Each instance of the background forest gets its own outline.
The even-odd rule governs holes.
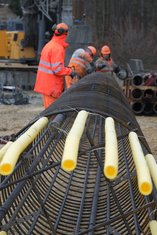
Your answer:
[[[150,1],[142,0],[91,0],[86,2],[86,14],[89,22],[93,27],[96,42],[98,46],[107,43],[111,46],[112,50],[115,60],[123,62],[127,61],[131,58],[135,58],[142,59],[146,68],[155,69],[157,68],[157,0],[148,0]]]
[[[96,47],[100,49],[102,45],[107,44],[111,47],[114,60],[124,64],[127,61],[132,58],[143,59],[144,67],[148,69],[156,69],[157,67],[157,24],[157,1],[155,0],[112,0],[72,0],[72,5],[80,12],[85,15],[85,23],[91,26],[93,35],[93,41]],[[10,4],[10,8],[17,14],[21,16],[22,12],[20,8],[20,0],[10,0],[6,1],[0,0],[0,2],[7,2]],[[64,2],[63,0],[59,2]]]

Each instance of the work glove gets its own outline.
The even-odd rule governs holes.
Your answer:
[[[91,68],[86,70],[87,74],[89,74],[93,72],[93,69]]]
[[[96,71],[96,67],[94,62],[91,62],[90,65],[89,69],[88,67],[86,71],[88,75],[89,74],[92,73]]]
[[[88,75],[89,74],[95,72],[96,70],[95,66],[94,66],[90,68],[89,67],[86,71]]]
[[[116,66],[113,70],[113,72],[117,73],[115,74],[119,73],[121,69],[120,66]]]
[[[98,64],[97,67],[100,71],[102,69],[107,66],[106,65],[106,64]]]
[[[91,62],[90,65],[92,68],[95,68],[95,63],[93,62]]]
[[[72,79],[76,77],[79,78],[79,75],[73,70],[70,75],[72,78]]]

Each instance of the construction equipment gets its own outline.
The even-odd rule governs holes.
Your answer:
[[[2,22],[1,21],[0,30],[0,43],[1,47],[0,54],[0,59],[2,60],[6,60],[10,62],[18,62],[16,61],[23,63],[30,63],[36,59],[35,49],[32,47],[24,47],[22,44],[23,39],[24,41],[25,33],[23,27],[22,21],[18,20],[8,20],[10,21]],[[2,26],[6,25],[5,26],[5,27]]]
[[[30,0],[20,1],[20,2],[23,15],[22,19],[13,19],[0,22],[0,82],[0,86],[18,86],[18,88],[27,89],[33,89],[36,77],[36,73],[41,51],[46,42],[51,39],[52,33],[52,25],[60,19],[61,10],[62,6],[61,1],[47,0],[36,0],[32,1]]]
[[[4,21],[0,22],[0,92],[0,96],[3,96],[1,87],[6,86],[14,86],[18,89],[16,90],[23,89],[33,89],[34,85],[35,78],[35,74],[37,70],[37,64],[38,62],[36,52],[34,47],[32,46],[25,46],[23,45],[23,41],[25,37],[25,33],[23,23],[20,19],[11,19],[13,20]]]
[[[0,211],[1,229],[4,233],[15,235],[55,234],[60,235],[74,234],[79,235],[88,234],[92,235],[117,234],[129,235],[134,234],[138,235],[145,234],[150,234],[149,221],[152,229],[152,223],[154,224],[157,218],[157,195],[155,186],[151,183],[150,175],[149,177],[149,186],[146,182],[140,190],[141,183],[139,176],[143,177],[140,169],[135,169],[135,164],[139,166],[139,158],[136,162],[136,154],[139,153],[145,168],[145,172],[149,175],[147,164],[145,162],[145,155],[152,153],[147,143],[124,94],[113,77],[102,73],[93,73],[83,78],[70,88],[54,103],[36,117],[26,126],[17,133],[10,139],[13,143],[9,144],[1,153],[5,152],[0,164],[0,170],[3,175],[1,179],[0,189],[1,191],[1,206]],[[108,178],[104,174],[104,163],[106,160],[107,148],[110,154],[115,146],[112,145],[112,133],[105,135],[106,131],[111,131],[110,127],[104,130],[104,126],[109,117],[109,121],[116,123],[112,127],[114,130],[114,143],[117,142],[118,156],[118,171],[112,180]],[[77,144],[77,159],[75,158],[76,165],[72,171],[68,171],[64,160],[64,170],[61,164],[66,139],[72,129],[71,135],[81,127],[82,131],[79,135]],[[44,119],[45,124],[39,129],[31,130]],[[12,154],[10,161],[13,162],[11,169],[7,164],[8,154]],[[70,143],[71,152],[76,151],[73,147],[73,142]],[[21,145],[21,140],[27,138],[29,140]],[[83,118],[79,116],[80,112],[83,113]],[[132,150],[135,144],[139,146]],[[9,169],[14,172],[9,174]],[[70,141],[76,141],[72,137]],[[68,161],[68,166],[70,166],[70,161]],[[131,140],[129,143],[129,135]],[[108,172],[112,174],[112,170]],[[112,161],[114,164],[114,157]]]
[[[27,0],[20,2],[20,6],[22,10],[23,15],[23,19],[11,19],[4,21],[0,21],[0,60],[7,60],[9,63],[16,62],[28,64],[38,64],[39,59],[41,50],[44,45],[50,38],[46,38],[48,34],[44,34],[49,30],[50,31],[53,24],[56,23],[56,19],[61,12],[60,5],[60,1],[47,0],[41,1],[35,0],[33,1]]]

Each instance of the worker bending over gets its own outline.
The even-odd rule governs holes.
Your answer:
[[[64,23],[60,23],[54,27],[54,34],[52,38],[43,48],[41,52],[41,55],[39,63],[34,91],[43,94],[44,104],[45,109],[57,99],[62,93],[64,89],[64,76],[66,75],[72,76],[76,75],[72,68],[65,67],[64,63],[65,57],[65,51],[69,44],[65,42],[68,34],[68,27],[69,26]]]
[[[80,79],[86,75],[94,71],[95,71],[95,69],[93,61],[94,57],[96,54],[96,48],[92,46],[88,46],[84,49],[80,48],[80,49],[75,50],[70,60],[68,67],[73,68],[74,70],[77,74],[77,76],[73,78],[69,76],[66,76],[65,78],[66,84],[66,88],[68,88],[73,84],[75,83]]]

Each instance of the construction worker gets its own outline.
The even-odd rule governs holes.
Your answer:
[[[120,67],[115,64],[111,56],[111,51],[109,47],[110,46],[105,45],[101,48],[101,52],[100,59],[99,57],[95,63],[96,71],[107,72],[113,72],[118,73],[120,71]]]
[[[65,55],[65,51],[68,45],[68,43],[66,43],[66,39],[68,34],[68,27],[69,26],[64,23],[60,23],[53,27],[54,34],[52,38],[43,48],[41,52],[41,55],[39,63],[34,91],[43,94],[44,104],[45,109],[57,99],[62,93],[64,89],[64,77],[65,75],[69,75],[73,77],[76,74],[72,68],[65,67],[64,63]]]
[[[88,46],[84,49],[81,49],[83,48],[78,49],[73,53],[68,66],[69,67],[73,68],[74,70],[77,74],[77,76],[72,79],[72,77],[68,76],[65,77],[66,84],[66,88],[68,88],[73,84],[75,83],[80,79],[87,74],[92,72],[95,71],[93,60],[95,55],[96,55],[96,48],[92,46]]]

